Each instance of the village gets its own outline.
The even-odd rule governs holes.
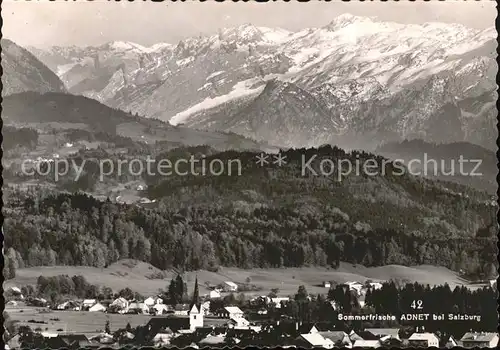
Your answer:
[[[497,347],[499,336],[493,332],[469,331],[458,337],[443,333],[426,331],[424,326],[406,327],[393,325],[389,322],[378,328],[354,322],[348,323],[339,322],[339,312],[347,313],[341,304],[345,301],[338,301],[308,294],[304,287],[300,286],[295,296],[278,296],[277,289],[266,295],[256,296],[246,300],[234,296],[240,286],[230,280],[215,286],[209,293],[199,296],[197,282],[190,303],[172,303],[163,295],[152,295],[140,300],[132,295],[127,297],[121,296],[109,300],[89,299],[70,299],[55,304],[41,297],[25,297],[19,287],[11,287],[6,294],[6,312],[26,308],[32,308],[51,315],[77,314],[95,319],[101,314],[123,318],[133,316],[140,317],[140,322],[133,327],[129,324],[116,330],[116,322],[107,320],[105,325],[97,325],[96,332],[80,332],[76,329],[69,330],[62,328],[56,330],[44,329],[28,322],[17,324],[17,334],[11,334],[6,343],[6,349],[25,348],[82,348],[121,347],[125,345],[165,347],[190,347],[194,348],[236,346],[274,346],[330,349],[336,347],[360,348],[399,347]],[[344,290],[359,308],[364,310],[366,294],[383,288],[384,283],[368,281],[364,283],[353,281],[336,286],[336,290]],[[321,318],[310,315],[319,311],[303,311],[301,305],[313,302],[320,303]],[[324,281],[322,286],[333,295],[332,282]],[[292,305],[298,305],[299,310],[291,311]],[[173,281],[169,289],[175,288]],[[496,283],[490,286],[496,288]]]

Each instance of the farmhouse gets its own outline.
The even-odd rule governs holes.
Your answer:
[[[89,310],[89,309],[97,303],[96,299],[86,299],[82,302],[82,306],[81,307],[83,311]]]
[[[224,290],[229,292],[233,292],[237,291],[238,287],[236,283],[229,281],[225,281],[224,284]]]
[[[79,306],[77,302],[70,300],[68,301],[67,301],[57,305],[56,308],[58,310],[75,310],[79,309]]]
[[[456,347],[459,345],[453,336],[450,336],[446,342],[444,343],[442,347],[447,348],[451,348]]]
[[[211,292],[210,290],[209,297],[210,299],[214,299],[221,298],[221,294],[220,291],[216,290],[212,290]]]
[[[129,304],[128,308],[127,313],[148,314],[149,314],[149,307],[144,303],[133,302]]]
[[[408,340],[408,344],[412,347],[439,347],[439,339],[435,334],[431,333],[413,333]]]
[[[121,297],[119,297],[112,302],[110,306],[114,306],[120,309],[124,309],[128,308],[129,303],[125,298]]]
[[[204,314],[204,315],[208,315],[210,312],[210,301],[206,301],[200,305],[200,312]]]
[[[250,324],[247,320],[242,317],[237,317],[239,318],[232,318],[230,319],[229,324],[233,326],[234,327],[248,327]]]
[[[328,281],[323,281],[323,287],[325,288],[329,288],[331,287],[331,283]]]
[[[242,318],[243,316],[243,312],[239,307],[233,306],[229,306],[224,308],[227,313],[228,316],[226,317],[234,319],[235,318]]]
[[[93,312],[102,312],[106,311],[106,307],[100,303],[97,303],[88,309],[88,311]]]
[[[152,307],[152,308],[154,311],[155,315],[160,315],[165,314],[169,311],[169,307],[167,305],[163,304],[157,304]]]
[[[170,341],[174,334],[173,333],[171,329],[167,327],[165,330],[156,334],[153,339],[153,343],[158,347],[164,346],[170,344]]]
[[[348,334],[342,331],[320,331],[319,334],[323,337],[330,340],[336,347],[351,347],[352,343],[350,339]]]
[[[17,334],[9,340],[7,344],[5,344],[5,350],[16,349],[20,349],[21,347],[20,340],[20,336],[21,335]]]
[[[356,340],[353,345],[353,347],[358,348],[378,348],[382,346],[380,340]]]
[[[274,304],[275,308],[281,308],[283,302],[284,303],[285,303],[289,302],[289,297],[277,297],[275,298],[271,298],[271,302]]]
[[[84,348],[91,345],[91,344],[89,340],[86,335],[80,334],[60,334],[59,337],[61,339],[67,344],[67,347],[80,348]]]
[[[297,347],[308,348],[315,348],[320,347],[328,349],[332,349],[334,347],[334,343],[329,339],[325,338],[318,333],[305,333],[307,334],[302,334],[296,339],[295,344]]]
[[[492,348],[497,347],[499,339],[498,333],[489,333],[483,332],[479,333],[475,332],[467,332],[461,339],[462,347],[466,348],[481,347],[485,347]]]
[[[154,298],[152,297],[148,297],[145,301],[144,299],[144,304],[151,307],[152,306],[159,304],[163,304],[163,300],[162,299],[158,297]]]
[[[346,282],[344,285],[348,287],[350,291],[355,291],[359,294],[361,294],[361,290],[363,289],[363,285],[361,283],[357,282]]]
[[[211,347],[220,346],[224,345],[226,340],[224,335],[219,335],[215,336],[211,335],[208,335],[199,342],[199,345],[205,347]]]
[[[173,314],[179,316],[187,316],[189,313],[190,309],[188,304],[176,304],[173,310]]]
[[[399,329],[397,328],[366,328],[365,331],[370,333],[377,337],[378,338],[389,338],[393,339],[400,340],[399,333]]]
[[[36,297],[34,298],[29,298],[26,303],[31,306],[44,307],[47,305],[47,300],[43,298],[40,298]]]
[[[383,285],[381,284],[383,283],[375,282],[369,282],[368,285],[371,289],[378,290],[376,289],[381,289]]]
[[[8,291],[7,290],[8,294],[9,294],[15,297],[17,297],[21,299],[24,299],[24,297],[20,288],[16,287],[10,287]]]

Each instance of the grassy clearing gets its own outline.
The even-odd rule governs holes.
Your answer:
[[[100,312],[57,311],[45,312],[39,312],[40,308],[26,306],[21,304],[15,307],[9,306],[5,309],[13,320],[19,321],[19,325],[28,325],[32,330],[40,327],[43,331],[53,333],[75,332],[82,333],[88,336],[92,336],[104,331],[106,322],[109,320],[111,330],[114,331],[120,328],[125,328],[128,322],[133,327],[139,326],[147,323],[151,317],[147,315],[130,315],[108,314]],[[27,322],[32,320],[47,322],[42,324]],[[57,331],[61,329],[64,331]]]
[[[465,285],[472,288],[478,287],[470,284],[462,279],[454,272],[446,268],[426,265],[411,267],[392,265],[368,268],[363,266],[342,263],[337,270],[317,267],[304,268],[258,269],[245,270],[234,268],[221,268],[219,272],[195,271],[185,273],[184,278],[188,285],[189,290],[193,289],[196,276],[198,277],[201,294],[208,293],[207,282],[212,286],[227,281],[232,281],[244,284],[249,277],[250,283],[262,288],[261,291],[244,293],[248,295],[265,295],[273,288],[279,288],[281,295],[290,295],[296,293],[299,285],[305,285],[308,292],[316,294],[321,293],[326,293],[327,289],[320,286],[323,281],[333,281],[339,283],[350,281],[364,282],[368,279],[379,281],[394,279],[432,285],[437,285],[447,283],[453,288],[458,285]],[[146,296],[156,294],[158,290],[167,288],[170,279],[176,275],[176,271],[166,271],[162,272],[149,264],[132,260],[122,260],[106,268],[63,266],[19,269],[15,279],[6,281],[4,288],[34,284],[40,275],[51,276],[63,274],[71,275],[83,275],[90,283],[109,287],[116,291],[128,287]],[[155,275],[163,275],[162,279],[151,279]]]

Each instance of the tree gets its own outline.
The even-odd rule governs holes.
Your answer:
[[[239,293],[237,298],[237,302],[239,306],[244,306],[246,300],[245,298],[245,294],[243,293]]]
[[[105,326],[105,333],[110,334],[111,334],[110,326],[110,322],[111,321],[107,320]]]
[[[134,297],[134,292],[129,288],[127,287],[119,291],[119,296],[124,298],[128,300],[132,300]]]
[[[277,297],[279,292],[279,288],[272,288],[269,294],[268,293],[268,297],[272,298],[276,298]]]
[[[102,293],[104,297],[104,299],[112,299],[113,295],[113,292],[111,288],[107,287],[103,287],[102,292]]]
[[[4,257],[4,276],[6,280],[15,278],[16,274],[15,266],[13,261],[12,258],[6,255]]]
[[[172,305],[174,305],[182,302],[184,296],[185,288],[185,283],[179,273],[176,278],[171,280],[168,289],[166,297],[168,303]]]
[[[303,301],[307,300],[308,294],[306,289],[304,285],[300,285],[298,289],[297,295],[296,293],[295,296],[295,300],[298,301]]]
[[[126,330],[127,332],[131,332],[132,328],[129,322],[128,322],[126,326]]]

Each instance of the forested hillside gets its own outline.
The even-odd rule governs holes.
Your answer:
[[[403,159],[407,165],[412,161],[415,174],[419,173],[432,178],[452,181],[492,193],[496,193],[498,186],[496,179],[498,172],[497,163],[498,161],[495,152],[478,145],[466,142],[442,143],[441,144],[429,143],[419,139],[413,139],[400,142],[391,142],[383,145],[377,148],[376,153],[392,159]]]
[[[347,153],[337,148],[324,147],[318,150],[291,150],[284,153],[287,157],[287,165],[262,167],[255,165],[255,153],[224,152],[208,156],[224,160],[239,158],[243,165],[242,176],[177,176],[148,178],[150,198],[158,198],[158,206],[151,208],[100,201],[81,193],[55,193],[51,190],[7,190],[4,227],[7,262],[14,267],[48,265],[85,265],[101,267],[123,258],[133,258],[149,262],[158,268],[215,269],[219,266],[236,266],[245,268],[320,265],[336,266],[342,261],[374,266],[389,264],[426,264],[441,265],[479,277],[491,274],[496,265],[496,208],[487,194],[460,185],[436,182],[407,175],[391,175],[392,164],[386,165],[386,176],[347,176],[340,181],[324,176],[300,176],[300,160],[302,155],[335,158],[382,159],[365,153]],[[159,156],[174,158],[195,153],[191,148]]]

